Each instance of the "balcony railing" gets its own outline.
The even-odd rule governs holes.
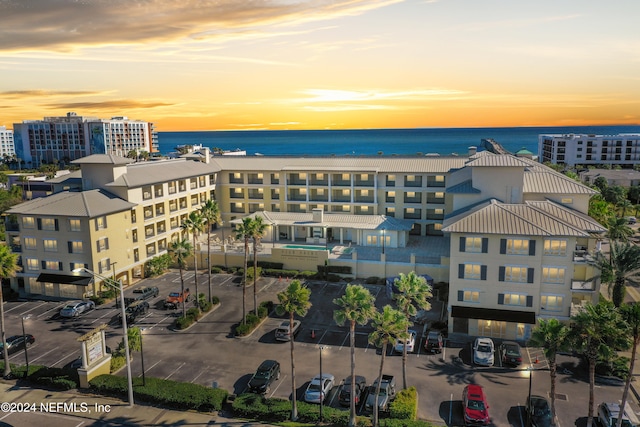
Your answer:
[[[590,263],[595,262],[595,256],[591,254],[585,250],[577,250],[579,251],[574,251],[573,256],[573,262],[576,263]]]
[[[596,287],[596,283],[595,280],[591,279],[583,280],[578,280],[574,278],[571,283],[571,290],[574,291],[595,291]]]

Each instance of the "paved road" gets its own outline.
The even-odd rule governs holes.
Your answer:
[[[180,288],[178,273],[173,272],[158,278],[145,280],[136,286],[159,286],[161,295],[150,302],[152,310],[135,324],[143,329],[145,375],[220,387],[237,394],[243,392],[251,375],[263,359],[277,359],[282,365],[282,376],[270,390],[269,396],[289,398],[291,394],[289,344],[275,341],[274,330],[283,319],[272,313],[251,336],[241,339],[233,337],[233,331],[242,315],[242,290],[236,277],[226,275],[214,275],[213,294],[220,297],[221,305],[188,330],[177,333],[172,327],[177,312],[161,309],[163,299],[169,292]],[[419,394],[419,417],[441,424],[461,425],[461,393],[467,383],[477,383],[485,386],[494,426],[523,426],[522,407],[529,392],[529,370],[498,367],[483,368],[472,366],[469,342],[449,342],[443,355],[428,355],[423,353],[422,347],[425,334],[420,325],[416,325],[419,335],[415,353],[408,356],[408,384],[416,387]],[[31,313],[31,318],[25,321],[27,332],[36,335],[36,345],[29,349],[30,362],[52,366],[62,366],[74,360],[81,352],[76,338],[102,323],[108,323],[107,344],[114,349],[121,337],[121,330],[117,324],[118,311],[112,302],[76,319],[59,319],[55,315],[61,303],[31,301],[6,303],[8,335],[20,333],[20,316]],[[297,396],[301,398],[310,378],[319,373],[319,345],[323,346],[323,371],[334,375],[337,382],[326,404],[338,407],[336,396],[341,382],[350,372],[348,326],[336,326],[332,316],[336,307],[331,301],[344,293],[345,284],[329,284],[319,282],[310,284],[313,305],[295,341]],[[588,405],[588,383],[584,372],[578,368],[576,359],[562,356],[561,363],[572,372],[560,375],[557,403],[560,427],[569,427],[586,414]],[[377,375],[380,362],[380,351],[368,344],[367,336],[372,329],[367,326],[357,326],[356,331],[356,353],[357,375],[364,375],[371,384]],[[524,367],[534,366],[531,383],[533,394],[548,395],[549,381],[544,358],[538,349],[524,349]],[[261,279],[258,284],[259,301],[277,300],[276,294],[287,286],[287,280]],[[596,390],[596,402],[618,400],[622,393],[622,386],[600,384]],[[391,354],[386,358],[384,372],[396,376],[398,387],[402,385],[402,365],[400,356]],[[365,285],[376,297],[376,304],[380,307],[390,302],[380,286]],[[132,368],[136,381],[140,381],[142,356],[135,353]],[[253,306],[253,287],[247,288],[247,311]],[[206,292],[206,276],[199,275],[200,290]],[[23,352],[11,356],[11,362],[22,363]],[[193,276],[189,273],[186,285],[193,289]]]

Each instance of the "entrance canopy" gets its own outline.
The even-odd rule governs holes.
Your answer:
[[[536,324],[536,316],[534,312],[530,312],[510,310],[505,310],[482,308],[473,307],[453,306],[451,312],[451,316],[455,318],[479,319],[486,320],[504,321],[508,322],[517,323]]]
[[[40,282],[57,283],[74,285],[81,286],[87,286],[91,282],[92,278],[91,276],[66,275],[62,274],[42,273],[38,276],[37,281]]]

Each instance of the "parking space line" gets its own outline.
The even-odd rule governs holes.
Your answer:
[[[163,379],[167,380],[174,374],[180,370],[185,364],[186,366],[186,362],[183,362],[172,372],[166,377]]]
[[[146,374],[147,373],[161,362],[162,362],[162,359],[158,361],[148,368],[145,369]]]
[[[75,353],[70,353],[68,354],[62,358],[56,361],[52,366],[56,366],[57,365],[66,359],[70,356],[74,354]]]
[[[270,396],[271,397],[273,397],[276,392],[282,383],[284,383],[284,381],[287,377],[286,373],[285,375],[281,376],[280,380],[277,386],[272,392]]]
[[[47,302],[43,302],[43,303],[33,308],[22,313],[22,315],[23,315],[37,309],[38,308],[42,306],[47,304]]]
[[[228,277],[219,284],[219,286],[225,285],[228,282],[233,280],[233,276],[230,276]]]
[[[54,351],[58,349],[58,347],[56,347],[48,351],[37,357],[30,359],[31,362],[35,362],[37,360]]]
[[[201,370],[199,374],[191,381],[191,383],[195,383],[198,378],[204,373],[204,370]],[[209,366],[207,366],[206,369],[209,369]]]
[[[9,309],[5,310],[5,314],[6,313],[10,312],[18,308],[23,306],[24,305],[28,304],[28,302],[23,302],[25,303],[20,304]]]
[[[342,350],[343,346],[344,348],[345,343],[349,338],[349,333],[347,333],[345,337],[340,346],[339,350]]]
[[[90,323],[92,324],[104,318],[105,317],[109,316],[113,316],[112,310],[111,309],[107,311],[103,314],[103,315],[97,318],[91,322]]]
[[[321,337],[320,336],[320,340],[318,341],[319,343],[322,342],[322,341],[324,337],[328,331],[328,329],[325,329],[325,330]]]
[[[38,315],[35,317],[39,317],[38,318],[45,315],[50,311],[55,310],[53,311],[58,311],[62,308],[61,305],[57,305],[56,307],[53,307]]]

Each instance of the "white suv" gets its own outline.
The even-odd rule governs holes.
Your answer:
[[[620,407],[619,403],[614,403],[602,402],[598,408],[598,416],[601,426],[606,427],[615,427],[620,413]],[[622,427],[638,427],[638,420],[635,414],[627,403],[625,406],[625,410],[623,413]]]

